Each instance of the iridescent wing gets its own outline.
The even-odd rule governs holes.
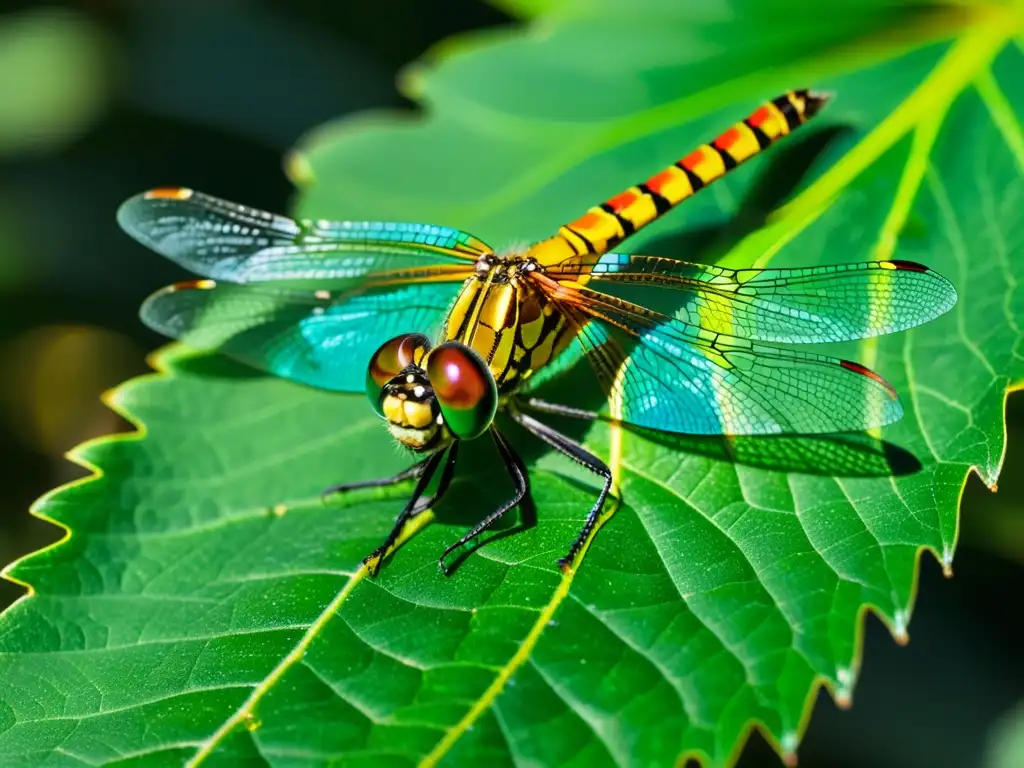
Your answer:
[[[577,327],[577,338],[526,386],[531,389],[586,355],[609,391],[620,396],[625,421],[672,432],[753,434],[779,432],[826,432],[861,429],[899,419],[901,411],[896,395],[881,378],[855,363],[751,342],[813,343],[863,338],[904,330],[939,316],[955,304],[956,292],[948,282],[927,268],[911,262],[891,261],[793,270],[734,270],[690,264],[672,259],[609,253],[619,243],[811,119],[825,103],[826,96],[797,89],[772,100],[714,139],[642,183],[632,186],[559,229],[556,235],[533,245],[526,254],[540,266],[535,281]],[[597,291],[617,283],[675,291],[682,305],[672,318]],[[628,354],[608,330],[615,329],[633,339]]]
[[[185,188],[151,190],[127,200],[118,211],[118,221],[124,230],[142,243],[200,276],[233,283],[280,282],[335,291],[371,285],[379,286],[426,280],[459,282],[469,275],[476,258],[493,250],[470,234],[452,228],[412,223],[297,220],[240,205]]]
[[[859,430],[891,423],[903,415],[895,390],[880,376],[856,363],[824,355],[774,347],[687,323],[578,285],[540,282],[579,330],[579,339],[604,386],[618,406],[618,417],[624,422],[663,431],[696,434],[728,434],[823,433]],[[616,331],[630,342],[629,350],[613,337]]]
[[[852,340],[896,332],[922,324],[948,311],[957,301],[956,291],[946,279],[919,263],[893,260],[790,269],[731,269],[693,264],[669,258],[606,253],[594,265],[547,269],[546,275],[557,280],[568,280],[597,289],[616,284],[635,284],[642,287],[677,291],[683,303],[674,319],[717,333],[754,340],[787,343],[810,343]]]
[[[312,291],[284,289],[275,284],[241,285],[206,280],[169,286],[148,297],[141,309],[141,317],[151,328],[201,349],[215,349],[256,368],[321,389],[364,393],[368,361],[381,344],[397,335],[411,330],[429,334],[440,329],[455,289],[448,284],[421,284],[336,295],[324,290]]]
[[[185,188],[154,190],[130,198],[117,213],[120,225],[140,242],[208,280],[180,284],[160,290],[144,302],[140,317],[152,328],[197,348],[216,350],[273,374],[325,389],[360,392],[365,388],[365,366],[378,347],[393,336],[411,331],[429,333],[439,328],[461,282],[473,274],[474,260],[493,251],[471,235],[450,228],[410,223],[300,221],[236,204]]]

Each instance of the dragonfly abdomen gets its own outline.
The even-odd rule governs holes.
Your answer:
[[[763,104],[745,119],[735,124],[709,143],[705,144],[640,184],[630,187],[602,204],[591,208],[581,217],[559,229],[558,234],[533,246],[528,254],[543,266],[562,265],[574,261],[584,265],[592,264],[600,256],[701,189],[760,152],[804,123],[820,110],[827,98],[804,90],[794,90]]]

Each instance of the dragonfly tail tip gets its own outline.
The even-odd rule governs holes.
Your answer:
[[[805,100],[806,104],[805,109],[807,118],[815,116],[827,103],[833,100],[835,96],[834,92],[828,91],[806,91]]]

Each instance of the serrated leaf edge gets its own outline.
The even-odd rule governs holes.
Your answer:
[[[874,250],[874,258],[884,258],[893,252],[898,234],[927,171],[927,155],[955,98],[973,83],[990,112],[992,118],[1024,172],[1024,133],[990,70],[991,61],[1015,35],[1021,24],[1020,16],[999,8],[960,39],[906,101],[830,170],[800,195],[769,218],[769,226],[780,230],[774,243],[755,264],[762,268],[785,245],[820,216],[843,187],[910,131],[914,131],[914,140],[900,184]],[[852,691],[835,688],[831,680],[819,674],[808,692],[796,732],[776,737],[763,722],[753,719],[746,723],[724,765],[734,766],[754,729],[758,731],[786,765],[796,765],[796,749],[806,731],[820,689],[824,687],[840,708],[852,706]],[[865,615],[874,614],[901,646],[910,642],[905,625],[894,623],[874,605],[865,603],[859,608],[853,660],[850,667],[851,687],[862,662]],[[963,493],[972,472],[994,493],[995,480],[1005,460],[1007,437],[1005,417],[1006,402],[1010,394],[1024,389],[1024,382],[1011,382],[1003,393],[1003,446],[993,477],[977,464],[967,468],[957,496],[957,539]],[[928,546],[917,547],[906,621],[917,596],[922,554],[927,551],[934,557],[947,577],[953,576],[949,552],[939,553]],[[688,759],[696,759],[702,766],[714,764],[711,756],[697,750],[680,754],[676,765],[684,765]],[[869,356],[877,356],[877,339],[867,339],[864,345]],[[852,155],[856,161],[852,169],[843,167]],[[913,121],[915,111],[929,119]],[[742,241],[733,252],[742,251]]]

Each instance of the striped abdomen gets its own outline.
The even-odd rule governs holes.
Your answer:
[[[591,264],[622,241],[681,202],[804,123],[820,110],[827,97],[796,89],[765,103],[744,120],[734,125],[708,144],[704,144],[691,153],[640,184],[631,187],[600,205],[592,208],[578,219],[560,228],[558,234],[531,247],[528,254],[544,266],[576,261],[582,265]]]

